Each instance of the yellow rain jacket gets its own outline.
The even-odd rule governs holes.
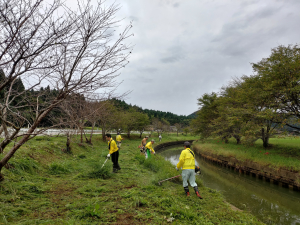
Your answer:
[[[109,154],[111,154],[119,150],[118,149],[116,142],[111,138],[109,142],[108,140],[109,151]]]
[[[145,147],[146,149],[150,149],[154,154],[155,152],[152,146],[152,142],[151,141],[147,143]]]
[[[186,149],[182,151],[177,166],[178,169],[182,167],[182,169],[195,169],[195,159],[193,155],[190,151],[192,151],[194,153],[190,148],[186,148]]]
[[[121,142],[122,140],[122,139],[121,135],[117,135],[116,137],[116,141]]]

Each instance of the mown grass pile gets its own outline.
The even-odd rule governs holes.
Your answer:
[[[227,157],[234,157],[237,159],[242,161],[249,160],[256,162],[264,166],[268,166],[275,169],[280,169],[282,168],[290,170],[300,172],[300,138],[296,136],[294,137],[282,137],[270,138],[270,147],[266,149],[262,147],[262,141],[260,140],[256,141],[253,145],[249,146],[241,144],[237,145],[234,139],[230,139],[228,144],[220,139],[209,139],[204,142],[196,142],[195,144],[201,152],[208,152]]]
[[[140,153],[138,147],[141,141],[137,136],[133,136],[130,140],[125,137],[120,152],[119,163],[122,169],[117,173],[112,173],[112,162],[107,160],[105,167],[101,168],[108,152],[106,143],[101,140],[100,136],[94,136],[93,146],[86,144],[77,144],[78,140],[73,139],[72,148],[72,154],[67,154],[62,151],[66,141],[66,137],[38,137],[25,144],[10,161],[10,168],[2,171],[5,177],[4,181],[0,183],[0,224],[168,224],[172,221],[172,224],[261,224],[256,218],[246,212],[232,211],[219,192],[203,187],[201,180],[197,180],[203,200],[198,199],[193,192],[190,198],[186,198],[183,191],[181,178],[165,182],[159,187],[158,181],[175,176],[179,174],[170,163],[157,154],[146,160]],[[189,136],[164,135],[164,142],[196,138]]]

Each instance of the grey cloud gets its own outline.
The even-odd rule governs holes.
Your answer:
[[[152,67],[146,67],[138,69],[139,71],[143,72],[152,73],[157,71],[159,69]]]
[[[174,9],[175,8],[179,7],[180,4],[177,2],[173,4]]]
[[[163,58],[160,60],[164,63],[172,63],[180,60],[182,58],[177,56],[172,56],[170,57]]]
[[[129,19],[135,22],[138,22],[139,20],[139,18],[134,16],[130,16]]]
[[[167,49],[167,52],[165,57],[161,58],[161,62],[166,63],[171,63],[176,62],[181,60],[186,57],[185,56],[183,49],[181,46],[172,46]]]
[[[132,30],[136,35],[128,40],[135,45],[130,63],[121,73],[120,79],[125,79],[118,89],[121,93],[133,89],[132,93],[128,97],[128,103],[135,104],[145,108],[153,109],[187,115],[197,110],[197,99],[205,93],[217,92],[231,80],[233,76],[251,75],[253,71],[250,62],[257,62],[270,55],[271,49],[281,44],[283,45],[299,43],[300,29],[299,30],[300,16],[298,12],[300,0],[250,0],[240,1],[220,0],[216,1],[208,0],[156,0],[152,1],[126,0],[121,2],[126,5],[123,16],[133,15],[129,18],[138,21]],[[189,92],[181,85],[188,83]]]

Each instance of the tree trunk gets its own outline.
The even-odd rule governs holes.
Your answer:
[[[103,123],[101,127],[102,129],[102,137],[103,141],[106,141],[105,134],[105,126]]]
[[[4,130],[3,126],[1,126],[0,129],[0,136],[2,134]]]
[[[265,148],[269,147],[269,131],[268,133],[269,129],[270,128],[267,128],[267,132],[266,133],[264,128],[262,128],[262,135],[263,147]]]
[[[128,138],[130,138],[130,130],[128,130],[127,135]]]
[[[22,128],[17,128],[19,129],[16,129],[12,135],[11,136],[11,137],[6,138],[1,142],[0,147],[0,153],[3,153],[4,148],[10,143],[11,139],[15,139],[13,138],[20,132],[18,131]]]
[[[96,122],[93,122],[92,124],[92,128],[89,140],[89,142],[87,143],[92,144],[92,138],[95,125]]]
[[[71,143],[70,139],[70,135],[68,131],[67,133],[67,137],[66,150],[67,153],[71,153],[71,149],[70,145]]]
[[[237,144],[241,144],[241,137],[238,135],[234,135],[232,136],[236,139],[237,143]]]

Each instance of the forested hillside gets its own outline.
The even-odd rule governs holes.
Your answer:
[[[150,117],[148,118],[153,118],[164,119],[168,121],[171,125],[173,125],[177,123],[184,124],[184,126],[188,126],[190,119],[194,118],[194,113],[188,116],[181,115],[177,115],[173,113],[169,112],[165,112],[157,110],[147,109],[141,109],[143,108],[135,105],[128,104],[123,100],[113,99],[111,100],[116,107],[124,110],[128,110],[132,108],[140,112],[145,113]]]

